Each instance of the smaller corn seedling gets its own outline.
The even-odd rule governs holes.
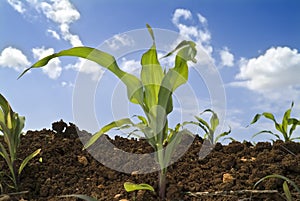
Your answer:
[[[13,185],[8,185],[18,190],[19,182],[19,178],[23,169],[28,163],[31,159],[38,155],[41,149],[37,150],[28,156],[23,160],[17,169],[17,159],[18,161],[17,152],[20,142],[20,138],[22,133],[22,129],[24,128],[25,117],[19,115],[13,111],[8,102],[0,93],[0,135],[2,132],[6,146],[0,142],[0,156],[4,158],[9,169],[11,175],[7,175],[13,183]]]
[[[286,111],[283,116],[282,121],[281,123],[278,123],[272,113],[264,112],[261,114],[256,114],[250,124],[251,125],[255,123],[259,120],[261,116],[265,117],[265,118],[270,120],[274,123],[276,130],[280,132],[280,134],[275,133],[269,130],[264,130],[257,133],[252,136],[255,137],[258,135],[265,133],[270,134],[276,137],[276,139],[283,140],[286,142],[288,141],[299,140],[300,138],[300,137],[293,137],[293,133],[297,126],[300,125],[300,120],[298,119],[292,118],[290,117],[291,111],[294,105],[294,102],[292,102],[291,107],[287,110]],[[281,138],[282,135],[283,139]],[[249,126],[248,124],[247,128]]]
[[[270,178],[276,178],[284,180],[283,186],[283,190],[287,201],[293,201],[292,196],[292,195],[289,188],[288,183],[294,187],[299,194],[300,196],[300,189],[296,184],[296,183],[284,176],[276,174],[271,174],[273,175],[268,175],[262,178],[258,181],[255,183],[254,188],[255,188],[263,181]]]
[[[146,190],[153,191],[154,193],[154,189],[151,185],[147,184],[136,184],[129,182],[125,182],[124,185],[124,189],[128,192],[130,192],[142,190]],[[135,200],[136,199],[135,196],[135,194],[133,199]]]
[[[193,124],[199,126],[205,132],[204,136],[205,137],[203,138],[208,140],[210,144],[215,144],[219,139],[228,135],[231,133],[231,129],[229,127],[229,130],[220,134],[216,135],[215,132],[217,128],[219,125],[219,119],[217,113],[210,109],[207,109],[200,113],[200,115],[208,112],[211,113],[212,113],[212,115],[210,119],[210,124],[203,119],[198,116],[195,116],[195,117],[198,122],[191,121],[189,122],[184,123],[187,124]]]
[[[124,185],[124,189],[128,192],[130,192],[142,190],[147,190],[154,191],[154,189],[151,185],[147,184],[136,184],[129,182],[125,182]],[[72,197],[78,198],[87,201],[99,201],[96,198],[85,195],[79,194],[69,194],[71,195],[67,195],[59,196],[59,198],[63,198]],[[135,200],[135,195],[133,199]]]

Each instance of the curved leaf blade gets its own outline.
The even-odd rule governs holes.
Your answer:
[[[89,140],[86,144],[85,144],[83,149],[87,149],[89,147],[99,139],[104,133],[109,131],[110,130],[114,128],[118,128],[123,126],[126,125],[134,125],[134,123],[128,118],[124,118],[119,120],[118,120],[110,123],[101,128],[100,131],[96,132]]]
[[[136,191],[141,190],[147,190],[154,191],[154,189],[151,185],[142,183],[143,184],[136,184],[129,182],[125,182],[124,185],[125,190],[128,192]]]
[[[144,88],[144,96],[145,103],[147,107],[147,111],[150,111],[153,106],[157,105],[158,99],[158,95],[160,87],[160,85],[164,75],[162,68],[158,60],[156,48],[153,31],[149,25],[147,25],[148,29],[149,32],[152,37],[153,43],[152,47],[145,53],[143,55],[141,59],[142,70],[141,71],[141,80],[143,84]]]
[[[26,165],[27,165],[29,161],[35,157],[40,153],[41,149],[37,149],[36,151],[26,157],[22,162],[19,168],[18,172],[19,176]]]
[[[116,62],[115,58],[111,55],[107,53],[97,49],[89,47],[75,47],[69,49],[58,52],[48,56],[40,60],[24,71],[18,78],[18,79],[22,77],[26,72],[34,68],[39,68],[47,65],[50,60],[57,57],[67,56],[71,56],[83,58],[95,62],[101,66],[109,70],[117,76],[126,85],[127,89],[127,94],[130,101],[134,103],[143,103],[143,97],[142,84],[140,80],[135,76],[125,72],[120,69]]]

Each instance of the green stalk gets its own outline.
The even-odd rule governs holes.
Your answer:
[[[166,178],[167,168],[162,168],[164,169],[161,169],[159,176],[159,196],[162,201],[165,200],[166,188]]]

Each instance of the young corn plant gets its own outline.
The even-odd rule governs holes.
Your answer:
[[[130,192],[142,190],[146,190],[153,191],[154,193],[154,189],[151,185],[142,183],[143,184],[136,184],[129,182],[125,182],[124,185],[124,189],[128,192]],[[136,196],[134,193],[133,201],[137,200],[136,199]]]
[[[297,126],[300,125],[300,121],[299,119],[291,118],[290,115],[292,109],[294,105],[294,102],[292,102],[291,107],[287,110],[286,111],[283,116],[281,124],[280,122],[279,124],[272,113],[265,112],[261,114],[256,114],[250,124],[251,125],[257,122],[262,116],[269,120],[273,121],[276,130],[280,132],[280,134],[272,132],[273,131],[268,130],[264,130],[257,133],[252,136],[255,137],[258,135],[265,133],[273,135],[276,139],[283,140],[286,142],[290,141],[299,140],[300,138],[300,137],[293,137],[293,133]],[[249,126],[248,124],[247,128]]]
[[[210,144],[215,144],[219,139],[228,135],[231,133],[231,129],[229,127],[229,130],[220,134],[216,135],[215,132],[217,128],[219,125],[219,119],[217,113],[210,109],[207,109],[200,113],[200,115],[206,113],[211,113],[212,115],[210,119],[210,124],[202,118],[198,117],[200,116],[195,116],[195,117],[198,122],[190,121],[192,122],[186,122],[199,126],[205,133],[203,138],[208,140]]]
[[[10,173],[9,177],[13,183],[12,187],[18,190],[19,183],[19,179],[22,171],[29,161],[37,155],[38,155],[41,149],[37,150],[25,158],[21,163],[19,167],[17,167],[17,162],[18,160],[17,153],[20,142],[20,138],[22,133],[22,129],[24,128],[25,117],[19,115],[13,111],[8,102],[0,93],[0,135],[2,132],[6,146],[0,142],[0,156],[4,158],[9,169]]]
[[[300,196],[300,189],[296,184],[296,183],[284,176],[276,174],[271,174],[273,175],[268,175],[262,178],[258,181],[255,183],[254,188],[255,188],[263,181],[270,178],[276,178],[284,180],[283,186],[283,190],[287,201],[293,201],[291,192],[290,191],[288,184],[292,185],[298,193]]]
[[[146,190],[153,191],[154,193],[154,189],[151,185],[147,184],[136,184],[129,182],[125,182],[124,185],[124,189],[128,192],[130,192],[142,190]],[[59,196],[60,198],[64,198],[71,197],[78,198],[87,201],[99,201],[96,198],[85,195],[79,194],[70,194],[72,195],[67,195]],[[133,200],[134,201],[135,201],[135,194]]]
[[[172,51],[168,53],[165,58],[177,52],[175,58],[175,66],[167,70],[162,68],[158,59],[154,35],[152,28],[147,24],[148,31],[153,42],[149,50],[142,55],[141,62],[141,67],[140,78],[132,74],[126,72],[120,69],[114,57],[107,53],[100,50],[88,47],[76,47],[50,55],[38,61],[32,66],[24,71],[20,76],[24,75],[30,69],[43,67],[53,58],[64,56],[72,56],[84,58],[95,62],[113,73],[124,83],[127,88],[127,94],[129,101],[140,106],[146,116],[137,116],[140,122],[135,124],[130,118],[126,118],[114,121],[101,128],[98,132],[94,134],[84,147],[87,148],[93,144],[100,136],[112,129],[128,125],[137,128],[143,132],[148,143],[154,148],[156,159],[160,167],[159,188],[159,195],[161,199],[165,199],[166,177],[167,167],[171,159],[172,154],[180,141],[183,134],[187,133],[187,130],[183,130],[169,137],[168,120],[168,115],[172,112],[173,108],[172,93],[180,86],[187,82],[188,76],[188,61],[196,62],[195,58],[196,52],[195,43],[191,41],[183,41]],[[167,139],[167,146],[164,146]]]

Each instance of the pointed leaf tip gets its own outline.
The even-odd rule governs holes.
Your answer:
[[[150,25],[148,24],[146,24],[146,26],[148,30],[148,31],[150,34],[153,41],[154,43],[155,41],[154,33]]]

